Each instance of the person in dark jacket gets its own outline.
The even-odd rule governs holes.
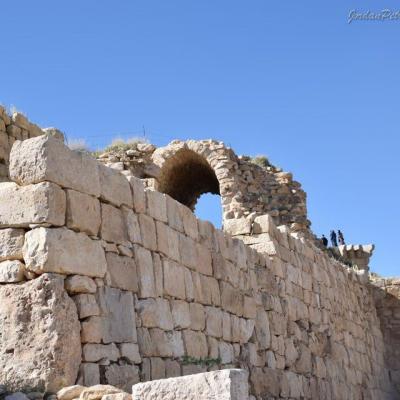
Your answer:
[[[329,246],[328,245],[328,239],[324,236],[326,235],[322,235],[322,238],[321,239],[324,246],[325,247]]]
[[[339,231],[338,229],[338,239],[339,245],[345,245],[345,242],[343,234],[340,229]]]
[[[331,242],[333,247],[337,247],[338,246],[337,241],[337,236],[335,231],[333,230],[331,230],[330,235]]]

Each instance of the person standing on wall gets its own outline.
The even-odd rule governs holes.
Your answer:
[[[333,230],[331,230],[330,235],[331,242],[333,247],[337,247],[338,246],[337,241],[337,236],[335,231]]]
[[[345,242],[343,234],[340,229],[339,231],[338,229],[338,239],[339,245],[345,245]]]
[[[328,246],[328,240],[323,233],[321,240],[325,248]]]

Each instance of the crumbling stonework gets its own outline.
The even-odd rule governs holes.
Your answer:
[[[66,364],[77,376],[75,382],[61,382],[55,378],[50,381],[42,374],[21,378],[12,390],[28,385],[31,389],[55,391],[70,383],[88,386],[107,383],[128,391],[136,383],[228,368],[241,368],[248,372],[251,399],[398,399],[398,364],[390,357],[398,343],[397,308],[399,295],[394,282],[371,286],[365,269],[353,270],[319,248],[303,230],[291,229],[298,221],[291,219],[288,224],[278,225],[285,215],[298,215],[296,210],[284,214],[285,200],[277,215],[272,216],[268,204],[255,209],[243,200],[248,194],[248,184],[238,196],[229,183],[242,184],[241,161],[230,150],[213,141],[174,143],[168,149],[150,150],[155,179],[143,182],[127,170],[120,172],[70,150],[59,140],[49,135],[15,143],[10,154],[8,177],[13,181],[0,184],[0,294],[4,292],[12,299],[29,286],[29,296],[52,304],[52,296],[65,298],[66,307],[48,306],[42,314],[43,323],[65,319],[65,311],[80,328],[80,342],[73,347],[81,355],[78,362],[66,360],[63,353],[51,350],[55,365]],[[224,226],[231,234],[214,228],[209,222],[198,220],[190,210],[201,190],[216,190],[217,180],[225,211]],[[186,177],[173,177],[180,151],[195,173],[206,179],[191,191],[176,193],[176,185],[185,181]],[[24,326],[26,310],[22,307],[13,308],[0,301],[0,321],[9,321],[11,315]],[[41,298],[39,286],[43,278],[64,286]],[[0,359],[8,360],[9,337],[0,336]],[[63,324],[50,323],[63,338]],[[298,214],[304,216],[303,228],[307,227],[305,209]],[[288,198],[301,202],[289,189]],[[354,257],[364,259],[353,246]],[[76,162],[82,167],[78,170],[69,166]],[[169,195],[180,196],[183,204]],[[48,373],[58,373],[51,366]],[[157,187],[170,194],[156,191]]]

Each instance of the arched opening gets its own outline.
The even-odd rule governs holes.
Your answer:
[[[219,182],[213,169],[211,168],[206,159],[189,149],[182,149],[166,160],[162,167],[159,178],[159,191],[168,194],[176,200],[185,205],[194,211],[198,198],[205,193],[211,193],[216,195],[220,195]]]

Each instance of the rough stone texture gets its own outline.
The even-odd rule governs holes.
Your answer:
[[[72,190],[66,190],[67,200],[67,209],[66,224],[68,228],[87,233],[87,234],[97,236],[101,222],[100,205],[99,201],[94,197]]]
[[[0,286],[0,381],[6,385],[9,390],[21,390],[56,391],[63,387],[74,384],[76,379],[81,358],[80,331],[76,307],[65,291],[62,277],[52,274],[45,274],[38,278],[18,286],[12,285]]]
[[[10,182],[8,183],[0,183],[0,227],[28,227],[34,224],[42,224],[59,226],[64,225],[65,219],[66,200],[64,191],[57,185],[47,182],[22,187]]]
[[[212,400],[216,399],[221,400],[249,400],[249,393],[247,379],[247,374],[245,371],[236,369],[227,369],[227,370],[196,374],[183,377],[158,380],[135,385],[132,389],[132,400]]]
[[[108,271],[110,275],[110,286],[122,289],[131,291],[136,292],[138,291],[138,284],[136,264],[133,258],[120,256],[114,253],[106,253],[107,264],[108,266]]]
[[[47,181],[53,182],[63,187],[72,189],[98,197],[100,194],[100,182],[98,168],[98,164],[95,159],[83,152],[75,152],[71,150],[59,140],[50,136],[43,135],[36,138],[14,143],[10,156],[10,178],[19,184],[25,185]]]
[[[0,261],[9,260],[15,260],[23,258],[22,252],[22,248],[24,243],[24,237],[25,231],[21,229],[14,229],[10,228],[8,229],[0,229]]]
[[[21,282],[24,278],[24,274],[25,266],[20,261],[16,260],[12,261],[8,260],[6,261],[0,262],[0,283],[14,283]]]
[[[24,258],[27,268],[37,273],[50,272],[85,275],[93,277],[103,277],[107,267],[104,252],[99,241],[92,240],[86,235],[82,233],[76,233],[70,230],[63,228],[51,229],[53,228],[39,228],[29,231],[25,236],[25,242],[23,250]]]

